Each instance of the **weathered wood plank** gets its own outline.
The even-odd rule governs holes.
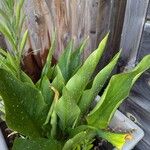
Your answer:
[[[150,54],[150,21],[147,21],[145,24],[144,29],[141,40],[140,47],[139,45],[139,50],[137,58],[137,62],[141,60],[145,55]]]
[[[143,27],[145,20],[147,9],[149,1],[150,0],[128,0],[127,3],[125,18],[123,30],[121,43],[120,47],[123,48],[122,59],[122,65],[127,65],[128,68],[130,68],[134,66],[136,61],[136,57],[137,55],[142,33]]]
[[[99,29],[97,40],[99,42],[102,38],[101,36],[107,32],[109,29],[110,33],[109,42],[108,42],[105,54],[104,55],[101,62],[102,65],[100,66],[102,67],[107,64],[114,55],[115,53],[119,51],[120,42],[123,25],[125,12],[126,5],[126,1],[114,0],[112,0],[111,3],[111,5],[106,4],[111,1],[106,1],[103,3],[107,6],[103,8],[107,9],[110,11],[106,11],[106,14],[102,14],[102,18],[100,23],[99,24],[100,28],[102,23],[103,27]],[[101,15],[101,12],[98,13]],[[99,9],[101,10],[103,7]],[[108,14],[109,13],[111,14]]]
[[[150,146],[149,142],[147,143],[142,140],[143,141],[141,141],[137,144],[133,150],[149,150]]]
[[[24,66],[29,74],[36,74],[40,75],[40,71],[44,64],[47,54],[49,48],[51,44],[52,36],[52,32],[56,31],[57,39],[57,43],[56,50],[54,55],[56,59],[60,56],[70,39],[74,39],[76,46],[83,40],[89,36],[89,41],[85,51],[84,52],[83,59],[85,59],[92,51],[96,49],[99,43],[107,32],[110,31],[110,39],[108,43],[107,49],[103,59],[101,64],[105,65],[109,61],[113,54],[115,54],[118,50],[121,34],[124,17],[124,13],[126,4],[126,1],[114,0],[71,0],[73,1],[67,0],[47,0],[43,1],[39,0],[27,0],[24,7],[25,9],[25,13],[27,16],[25,27],[29,29],[29,34],[30,36],[26,47],[26,51],[30,53],[25,56],[24,61]],[[33,55],[33,50],[35,55]]]
[[[121,110],[124,114],[129,115],[129,114],[133,116],[136,118],[136,122],[144,131],[145,135],[143,139],[141,140],[144,141],[148,146],[149,144],[150,131],[149,127],[150,121],[149,114],[150,112],[145,111],[142,107],[139,106],[141,105],[136,104],[134,100],[133,102],[133,100],[129,98],[121,107]],[[133,117],[132,118],[133,121]]]
[[[145,72],[136,83],[134,86],[130,95],[130,98],[136,103],[140,106],[141,106],[141,108],[150,113],[150,73],[146,72]]]
[[[149,20],[150,20],[150,2],[149,4],[147,12],[147,16],[146,19]]]
[[[69,38],[74,38],[76,45],[88,36],[89,36],[89,44],[85,52],[84,56],[87,57],[92,50],[95,49],[100,41],[110,29],[111,35],[111,40],[110,44],[112,48],[118,47],[119,44],[118,39],[120,39],[120,33],[122,29],[123,17],[125,6],[125,2],[117,0],[72,0],[73,1],[65,0],[46,0],[45,2],[36,0],[29,0],[26,6],[27,10],[26,12],[28,16],[28,26],[30,27],[31,43],[34,49],[43,49],[48,46],[47,42],[48,38],[46,38],[47,30],[51,36],[52,31],[56,28],[57,37],[58,41],[56,56],[57,58],[61,54]],[[39,21],[42,20],[39,24],[35,19],[35,17],[39,17]],[[45,47],[44,44],[47,44]],[[114,44],[115,42],[116,40],[116,44]],[[41,39],[42,36],[42,41]]]
[[[121,105],[120,110],[124,112],[126,114],[130,113],[131,114],[137,119],[138,125],[142,127],[142,128],[145,132],[145,135],[142,142],[139,145],[141,148],[142,144],[146,144],[150,146],[150,139],[149,141],[150,133],[150,127],[149,129],[150,121],[150,116],[149,118],[150,110],[150,73],[147,72],[146,71],[136,83],[133,88],[131,93],[127,101],[126,101]]]
[[[121,63],[125,66],[126,65],[127,69],[131,68],[145,56],[145,55],[150,53],[149,49],[150,47],[149,42],[150,31],[148,22],[144,25],[147,10],[148,2],[150,1],[144,1],[140,0],[134,1],[136,0],[129,0],[127,3],[126,14],[122,36],[121,48],[122,46],[124,51],[123,51]],[[137,150],[142,150],[140,149],[149,150],[150,144],[150,128],[149,130],[150,118],[149,116],[150,112],[150,74],[149,72],[145,72],[140,79],[136,82],[127,101],[126,101],[121,105],[120,110],[127,114],[129,113],[135,116],[139,126],[145,131],[145,135],[141,142],[134,148]],[[142,33],[144,27],[144,31],[142,35]]]
[[[47,50],[50,46],[50,42],[48,42],[52,40],[52,32],[56,29],[57,40],[57,44],[55,54],[56,60],[60,56],[66,45],[70,39],[74,39],[75,43],[75,46],[79,44],[85,38],[89,37],[89,41],[85,51],[84,50],[83,60],[97,47],[99,43],[107,32],[110,31],[110,39],[107,47],[106,54],[105,54],[101,64],[104,65],[107,63],[112,56],[114,54],[118,51],[119,47],[122,28],[123,24],[125,7],[126,5],[126,1],[114,0],[71,0],[73,1],[67,0],[47,0],[43,1],[37,0],[27,0],[25,7],[27,18],[27,23],[26,25],[29,29],[30,37],[28,45],[25,49],[32,51],[32,50],[37,52],[35,56],[27,57],[25,63],[25,68],[28,68],[29,72],[33,72],[31,74],[37,73],[42,67],[47,54]],[[34,70],[30,64],[30,63],[34,63]]]
[[[26,25],[29,30],[30,36],[28,47],[25,48],[28,50],[30,48],[34,50],[34,51],[38,56],[36,60],[39,66],[41,67],[43,62],[42,56],[44,55],[44,52],[48,50],[50,46],[49,31],[48,33],[50,24],[47,22],[50,20],[47,20],[48,10],[48,9],[45,5],[44,1],[36,0],[29,0],[31,1],[26,1],[25,6],[25,12],[27,16],[27,20]]]
[[[141,42],[139,48],[138,55],[137,56],[137,60],[135,61],[139,62],[145,55],[150,54],[150,21],[147,21],[145,24],[143,33],[141,38]],[[150,74],[150,69],[146,72],[149,72]]]

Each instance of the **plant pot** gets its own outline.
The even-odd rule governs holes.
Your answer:
[[[1,129],[0,130],[0,150],[8,150],[8,147],[7,146],[3,135]]]
[[[115,114],[114,115],[110,124],[110,128],[115,130],[116,131],[121,131],[123,132],[132,131],[133,139],[129,141],[127,141],[124,145],[122,150],[129,150],[133,149],[138,142],[143,138],[144,134],[143,130],[128,118],[123,114],[119,111],[117,110]],[[6,144],[6,142],[2,133],[1,128],[0,130],[0,150],[8,150],[8,148]],[[99,100],[99,96],[97,96],[95,101],[98,101]],[[115,148],[114,150],[116,150]]]
[[[133,149],[138,142],[144,137],[144,131],[137,125],[128,118],[123,114],[119,111],[117,110],[110,124],[110,127],[117,130],[126,131],[132,131],[133,139],[126,142],[124,145],[122,150],[129,150]],[[116,150],[115,148],[114,150]]]
[[[122,150],[132,150],[135,146],[144,136],[144,132],[141,128],[128,118],[122,113],[118,110],[117,110],[114,115],[111,121],[109,126],[110,128],[115,130],[117,133],[117,131],[124,132],[128,132],[132,131],[133,140],[132,138],[132,140],[128,140],[124,145]],[[96,105],[96,103],[100,100],[100,96],[98,95],[95,99],[94,105]],[[114,150],[117,150],[115,147]]]

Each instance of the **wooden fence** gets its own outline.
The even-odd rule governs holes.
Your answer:
[[[55,0],[47,0],[43,1],[37,0],[28,0],[25,6],[26,13],[28,17],[27,25],[30,30],[30,38],[31,44],[28,46],[35,50],[40,50],[40,54],[38,53],[37,63],[40,67],[42,62],[39,62],[39,56],[41,58],[49,47],[49,36],[51,40],[51,34],[56,28],[57,38],[57,49],[55,55],[56,59],[61,54],[69,39],[73,38],[77,46],[85,38],[89,37],[89,43],[86,49],[84,54],[83,59],[87,57],[98,45],[101,40],[108,31],[110,31],[110,39],[107,48],[106,53],[103,59],[106,64],[109,59],[119,50],[122,29],[124,18],[124,14],[126,3],[126,1],[114,0]]]
[[[142,59],[146,54],[150,54],[150,4],[148,8],[148,5],[149,1],[138,0],[138,2],[135,0],[129,2],[132,2],[134,6],[130,7],[132,8],[132,11],[126,11],[127,15],[130,12],[130,19],[129,19],[132,23],[130,25],[128,24],[130,28],[128,34],[128,40],[127,45],[124,46],[128,49],[127,54],[124,50],[124,61],[129,63],[128,64],[128,68],[130,68]],[[131,93],[127,101],[124,102],[120,109],[128,116],[132,118],[136,123],[144,129],[145,133],[143,140],[139,143],[135,149],[138,150],[149,150],[150,148],[150,126],[149,128],[150,122],[150,116],[149,118],[150,110],[150,70],[148,70],[148,71],[144,73],[140,79],[138,80],[133,88]],[[131,44],[130,42],[131,40],[132,42]],[[125,25],[127,25],[126,22]],[[146,14],[147,11],[147,16]],[[128,44],[129,41],[129,45]]]
[[[24,7],[27,18],[26,25],[29,29],[30,36],[26,50],[30,52],[33,51],[36,55],[31,54],[25,57],[25,65],[26,69],[31,76],[35,74],[39,74],[42,67],[49,48],[51,43],[50,42],[52,38],[52,33],[56,28],[57,40],[57,49],[55,52],[55,58],[57,59],[64,49],[64,48],[71,37],[75,40],[75,44],[77,45],[84,39],[89,35],[89,43],[84,53],[83,58],[84,59],[96,48],[101,40],[108,31],[110,31],[110,38],[104,55],[101,63],[99,69],[106,64],[119,49],[123,48],[122,55],[119,64],[119,70],[123,70],[123,68],[132,68],[146,53],[150,53],[150,51],[146,51],[145,49],[150,48],[150,44],[147,44],[150,31],[150,25],[148,20],[145,24],[146,13],[148,6],[149,0],[42,0],[27,0]],[[141,125],[146,132],[146,136],[144,138],[136,148],[136,149],[140,149],[149,150],[150,136],[150,130],[149,128],[150,120],[148,116],[150,112],[150,94],[149,95],[146,93],[150,93],[149,81],[150,76],[147,71],[135,86],[128,100],[124,103],[120,109],[126,114],[131,114],[135,116],[139,125]],[[6,47],[4,40],[0,34],[0,47]],[[143,84],[140,83],[145,83],[145,88],[143,92]],[[148,97],[142,97],[143,94]],[[150,18],[148,14],[147,19]]]

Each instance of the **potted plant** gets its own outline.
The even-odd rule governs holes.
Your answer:
[[[119,149],[121,149],[127,140],[132,140],[133,135],[130,131],[122,132],[114,131],[110,130],[109,126],[114,114],[119,106],[128,95],[133,85],[140,75],[146,70],[150,68],[150,55],[145,56],[141,62],[132,70],[125,73],[118,74],[112,76],[105,90],[101,96],[101,100],[96,103],[96,106],[91,107],[94,100],[108,79],[119,58],[121,51],[116,54],[109,64],[104,67],[94,78],[93,73],[103,53],[109,34],[101,41],[97,49],[91,53],[84,63],[80,60],[87,40],[83,41],[80,46],[74,49],[73,39],[71,40],[56,64],[53,67],[51,63],[53,54],[55,47],[55,41],[56,37],[54,37],[48,54],[47,59],[42,71],[41,76],[38,82],[34,83],[31,79],[22,69],[21,65],[23,62],[23,52],[28,35],[28,29],[23,34],[22,30],[22,26],[24,19],[21,9],[23,5],[23,0],[16,1],[8,0],[1,0],[4,7],[0,11],[1,16],[3,20],[0,24],[0,30],[4,35],[9,45],[10,50],[8,51],[0,50],[0,94],[3,100],[5,108],[5,119],[8,127],[20,134],[20,138],[15,139],[12,150],[46,150],[50,149],[57,150],[89,150],[93,148],[93,142],[96,136],[106,140]],[[5,14],[7,9],[9,15]]]

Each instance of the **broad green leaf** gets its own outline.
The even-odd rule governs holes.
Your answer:
[[[54,96],[54,92],[51,90],[50,85],[51,87],[50,79],[49,79],[52,75],[52,73],[54,69],[53,67],[49,69],[48,67],[48,71],[45,76],[42,75],[41,79],[36,83],[36,87],[41,91],[43,96],[46,103],[47,104],[50,106],[52,103]],[[49,74],[50,72],[50,76]],[[54,80],[53,81],[54,83]]]
[[[52,87],[53,85],[59,92],[60,93],[61,93],[63,88],[65,85],[65,80],[60,69],[58,65],[56,67],[57,71],[56,69],[57,73],[56,71],[56,76],[53,81],[52,83]]]
[[[17,131],[22,134],[31,137],[41,137],[42,135],[42,130],[41,128],[46,118],[47,110],[47,108],[43,98],[40,91],[35,88],[34,88],[28,84],[24,83],[20,81],[10,73],[3,69],[0,69],[0,94],[2,97],[4,102],[6,114],[6,121],[9,127],[15,131]]]
[[[73,52],[72,51],[71,58],[71,59],[69,67],[69,75],[70,73],[69,77],[73,76],[81,66],[82,65],[81,56],[86,46],[88,38],[84,40],[77,49]]]
[[[93,138],[93,132],[92,134],[86,131],[83,131],[79,133],[72,138],[67,141],[64,146],[62,150],[72,150],[72,149],[77,147],[78,145],[80,148],[81,150],[82,144],[84,144],[85,140],[89,141],[90,140]]]
[[[101,57],[103,52],[108,38],[108,34],[107,34],[104,39],[100,42],[99,47],[89,56],[81,67],[74,76],[70,79],[66,85],[66,87],[71,93],[73,98],[75,99],[76,103],[78,103],[80,97],[87,84],[93,73],[99,61],[100,57]]]
[[[13,146],[12,150],[62,150],[61,142],[60,144],[59,142],[54,140],[55,139],[45,139],[43,138],[31,140],[29,139],[24,139],[18,138],[20,139],[16,139]]]
[[[90,129],[88,125],[80,125],[74,128],[68,128],[69,136],[71,138],[78,134],[79,133],[87,130]]]
[[[121,149],[123,145],[124,145],[127,140],[131,140],[132,139],[132,135],[129,133],[118,133],[112,132],[105,130],[101,130],[91,126],[85,125],[81,125],[77,127],[77,128],[69,130],[69,133],[71,133],[71,135],[75,136],[77,133],[77,135],[82,132],[86,132],[85,131],[90,134],[87,135],[91,135],[88,137],[95,138],[93,137],[98,136],[106,140],[112,144],[119,149]]]
[[[21,80],[23,82],[29,83],[31,86],[35,86],[32,80],[31,79],[25,72],[21,71],[20,81]]]
[[[127,133],[115,133],[107,131],[101,130],[97,130],[97,135],[102,138],[108,141],[109,142],[118,149],[121,150],[123,146],[127,140],[131,140],[132,139],[132,135]]]
[[[7,62],[9,61],[4,57],[1,55],[0,56],[0,68],[2,68],[6,70],[14,75],[16,75],[17,77],[16,70],[15,72],[14,67],[9,63],[11,62]]]
[[[52,128],[51,129],[51,137],[56,138],[57,132],[57,121],[58,123],[57,119],[57,115],[55,109],[57,103],[59,98],[59,94],[58,90],[53,87],[50,88],[54,91],[55,94],[53,102],[54,102],[54,106],[53,111],[51,117],[51,123],[50,121],[51,125]]]
[[[56,136],[57,129],[56,131],[57,125],[57,116],[55,110],[55,108],[59,98],[59,93],[57,89],[56,89],[52,86],[49,87],[53,90],[54,94],[55,92],[54,98],[52,104],[49,109],[49,111],[47,115],[46,122],[45,120],[44,126],[48,124],[49,124],[50,121],[51,127],[51,137],[55,138]]]
[[[111,119],[116,110],[123,101],[129,94],[130,90],[132,87],[134,83],[142,73],[146,70],[150,68],[150,55],[146,55],[142,60],[134,69],[126,73],[119,74],[112,77],[107,87],[102,96],[100,101],[98,102],[96,106],[87,117],[88,124],[96,127],[105,129],[108,126]]]
[[[37,86],[40,90],[41,91],[45,101],[45,103],[49,105],[49,107],[52,103],[53,99],[52,100],[53,96],[53,92],[50,87],[50,82],[48,78],[46,77],[48,76],[44,76],[42,82],[40,80],[37,84]],[[42,83],[41,84],[41,85],[38,84]]]
[[[93,83],[91,88],[84,91],[80,101],[79,103],[79,107],[80,107],[82,113],[85,113],[87,109],[87,107],[88,109],[90,105],[92,101],[93,101],[100,91],[108,78],[109,77],[117,62],[120,55],[120,51],[119,53],[115,55],[115,56],[110,63],[99,72],[94,79]]]
[[[58,100],[56,107],[56,112],[58,115],[61,121],[62,127],[64,129],[66,129],[68,127],[72,127],[75,121],[77,120],[80,113],[80,110],[68,89],[65,86],[62,93],[62,97]]]
[[[51,137],[56,138],[57,132],[57,115],[55,111],[55,109],[52,113],[51,118],[51,124],[52,128],[51,129]]]
[[[58,65],[66,82],[68,81],[69,77],[69,67],[71,59],[71,55],[73,48],[73,41],[70,41],[70,42],[65,49],[62,55],[59,60]]]
[[[54,66],[50,66],[52,67],[48,70],[47,75],[48,79],[52,81],[53,81],[55,77],[55,73],[56,69],[54,68],[56,68],[55,64]]]
[[[18,67],[18,63],[15,57],[16,56],[14,56],[8,52],[7,51],[7,56],[6,60],[7,58],[7,63],[8,63],[13,67],[16,72],[17,72]]]

